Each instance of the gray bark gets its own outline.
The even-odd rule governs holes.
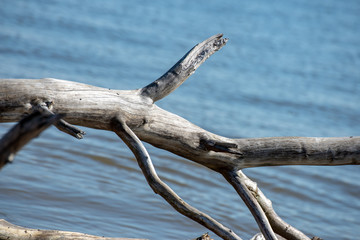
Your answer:
[[[270,223],[263,210],[255,198],[247,187],[245,183],[241,177],[234,171],[223,171],[223,175],[227,181],[231,184],[239,195],[243,200],[247,206],[254,217],[265,239],[272,240],[277,239],[276,235],[270,225]]]
[[[31,114],[23,119],[19,122],[6,134],[1,138],[0,143],[0,169],[6,164],[12,162],[17,152],[32,139],[37,136],[43,131],[56,122],[59,121],[61,116],[57,115],[46,115],[38,111],[36,111]]]
[[[172,92],[186,80],[207,58],[226,44],[227,39],[223,39],[220,33],[195,46],[166,73],[157,80],[145,87],[137,90],[114,90],[97,87],[85,84],[49,78],[45,79],[0,79],[0,122],[15,122],[36,111],[41,111],[51,115],[60,114],[64,117],[54,123],[59,129],[77,138],[81,138],[85,133],[71,124],[98,129],[114,131],[118,134],[134,153],[150,185],[156,193],[160,194],[168,201],[172,198],[171,202],[175,209],[209,228],[225,239],[240,239],[237,235],[222,234],[230,231],[206,215],[207,220],[203,222],[203,215],[197,219],[195,208],[190,211],[184,209],[191,208],[161,182],[152,166],[150,157],[140,141],[144,141],[200,164],[222,174],[234,187],[247,204],[257,221],[262,232],[266,239],[276,239],[273,230],[278,234],[289,239],[306,239],[301,232],[286,224],[277,216],[270,205],[261,197],[255,200],[251,195],[251,185],[245,175],[238,171],[244,168],[264,166],[297,165],[313,165],[332,166],[337,165],[360,164],[360,137],[321,138],[311,137],[284,137],[241,139],[228,138],[211,133],[193,124],[181,117],[157,107],[154,103]],[[286,235],[290,230],[295,234]]]
[[[162,197],[179,212],[184,215],[206,227],[224,239],[241,240],[234,232],[206,214],[191,206],[183,200],[167,185],[159,178],[152,163],[150,156],[142,143],[133,132],[120,117],[113,120],[113,129],[131,150],[134,154],[143,173],[147,181],[154,192]]]
[[[255,198],[260,206],[264,212],[272,227],[275,232],[286,239],[307,240],[311,240],[305,234],[291,226],[291,225],[287,223],[278,216],[272,207],[272,203],[263,193],[257,186],[257,184],[251,180],[240,170],[235,173],[236,178],[241,179],[238,181],[242,182]]]
[[[40,105],[48,105],[49,109],[55,113],[60,113],[66,115],[62,118],[70,124],[105,130],[111,130],[111,119],[121,114],[128,125],[141,140],[191,160],[215,170],[224,169],[239,169],[263,166],[298,165],[337,165],[360,164],[360,137],[317,138],[313,137],[287,137],[236,139],[226,138],[209,132],[193,124],[181,117],[166,111],[156,106],[150,98],[141,95],[141,90],[111,90],[69,81],[53,79],[1,79],[0,84],[0,122],[15,122],[21,120],[25,115],[30,113]]]

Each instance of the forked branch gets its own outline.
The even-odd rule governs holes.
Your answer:
[[[99,129],[115,131],[130,148],[134,154],[148,182],[154,191],[159,194],[178,211],[213,231],[224,239],[240,239],[236,234],[210,217],[187,204],[158,177],[148,154],[141,141],[145,141],[154,146],[166,150],[200,164],[222,174],[233,186],[246,203],[256,219],[262,232],[267,239],[276,239],[273,232],[290,239],[300,239],[309,240],[306,236],[280,219],[271,207],[271,203],[254,184],[239,170],[250,167],[290,165],[321,165],[326,166],[360,164],[360,137],[322,138],[290,137],[261,138],[253,139],[233,139],[217,135],[207,131],[174,114],[157,107],[154,103],[168,95],[184,82],[207,58],[226,44],[227,39],[222,39],[222,34],[218,34],[195,46],[166,73],[154,82],[138,90],[112,90],[79,83],[55,79],[0,79],[0,122],[12,122],[21,120],[25,115],[40,110],[48,114],[57,128],[79,138],[85,133],[70,124]],[[52,119],[57,114],[64,114],[64,118],[60,120]],[[6,151],[5,143],[1,143],[1,153]]]
[[[159,178],[152,163],[150,156],[142,143],[134,133],[120,117],[113,119],[112,124],[114,132],[121,138],[134,154],[139,165],[148,183],[155,193],[160,195],[162,197],[175,209],[182,214],[206,227],[224,239],[231,240],[240,240],[242,239],[231,230],[215,220],[208,215],[191,206],[183,200],[167,185]]]
[[[247,187],[245,183],[245,179],[240,176],[237,172],[233,171],[225,171],[222,173],[226,180],[231,184],[247,206],[255,219],[264,237],[268,240],[277,240],[277,239],[263,210],[257,201],[251,193]]]
[[[241,171],[238,171],[234,174],[238,175],[235,177],[242,180],[239,180],[242,182],[255,198],[258,203],[266,215],[274,231],[279,235],[286,239],[293,240],[291,239],[298,240],[311,240],[306,235],[286,222],[278,216],[272,206],[272,202],[266,197],[257,185],[257,184],[250,179]]]

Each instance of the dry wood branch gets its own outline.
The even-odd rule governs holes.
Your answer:
[[[262,166],[299,165],[335,165],[360,164],[360,137],[324,138],[289,137],[245,139],[232,139],[213,134],[197,126],[178,116],[161,109],[153,104],[153,100],[144,93],[144,89],[130,91],[105,89],[84,84],[54,79],[39,79],[35,80],[23,79],[1,79],[0,84],[0,122],[8,122],[19,121],[25,113],[30,113],[41,104],[51,103],[51,112],[67,114],[64,120],[71,124],[100,129],[111,130],[110,123],[111,119],[119,114],[129,120],[128,125],[140,139],[155,146],[169,151],[217,171],[221,169],[239,169]],[[202,55],[202,51],[198,51],[196,46],[186,58],[199,58],[198,54]],[[179,74],[174,81],[178,82],[183,75]],[[200,62],[195,62],[194,70]],[[200,49],[208,45],[200,45]],[[221,40],[213,37],[209,39]]]
[[[25,113],[31,113],[38,103],[34,104],[34,99],[44,102],[52,102],[52,112],[67,114],[64,118],[68,123],[98,129],[111,130],[110,123],[111,119],[119,114],[128,120],[129,126],[140,139],[155,146],[169,151],[217,171],[221,169],[241,169],[250,167],[292,165],[321,165],[325,166],[336,165],[360,164],[360,137],[320,138],[308,137],[286,137],[243,139],[232,139],[213,134],[201,128],[178,116],[159,108],[148,98],[143,97],[137,90],[130,91],[105,89],[84,84],[54,79],[39,79],[35,80],[23,79],[1,79],[0,84],[0,122],[12,122],[21,120]]]
[[[61,131],[62,131],[78,139],[82,139],[85,134],[85,132],[74,126],[73,126],[62,119],[59,119],[61,120],[55,122],[54,125],[56,127]],[[50,110],[52,107],[53,102],[41,101],[34,101],[33,104],[33,108],[32,106],[33,111],[40,111],[45,114],[48,115],[56,115]]]
[[[175,209],[182,214],[199,223],[215,233],[216,234],[224,239],[233,240],[242,240],[234,232],[212,218],[208,215],[189,205],[183,200],[167,185],[159,178],[152,163],[150,156],[144,146],[138,138],[121,118],[114,119],[112,124],[115,132],[125,143],[131,150],[135,156],[142,171],[147,181],[154,192],[162,197]]]
[[[14,127],[10,129],[8,133],[4,135],[0,141],[0,169],[7,163],[12,162],[15,155],[18,151],[32,139],[36,137],[43,131],[60,119],[61,115],[50,115],[42,114],[41,112],[35,111],[35,112],[27,116],[17,123]]]
[[[268,199],[258,187],[257,184],[247,177],[242,171],[238,171],[237,174],[238,178],[241,178],[243,183],[256,199],[259,204],[265,213],[272,227],[276,233],[285,238],[289,240],[311,240],[306,235],[283,220],[277,215],[272,206],[272,202]]]
[[[129,146],[136,156],[150,185],[160,194],[168,192],[172,189],[167,189],[156,176],[149,157],[140,140],[147,142],[155,146],[191,160],[222,174],[234,173],[242,168],[265,166],[296,165],[321,165],[326,166],[356,164],[360,165],[360,137],[324,138],[289,137],[246,139],[231,139],[211,133],[174,114],[168,112],[156,106],[154,102],[164,97],[173,91],[179,86],[211,55],[225,45],[226,41],[221,34],[212,37],[197,45],[191,50],[166,73],[156,81],[141,89],[128,91],[120,90],[112,90],[68,81],[53,79],[0,79],[0,122],[12,122],[21,120],[25,114],[30,114],[40,106],[46,106],[45,110],[55,114],[65,114],[63,127],[73,136],[82,137],[82,131],[73,128],[70,124],[105,130],[114,130]],[[278,216],[270,210],[261,196],[258,201],[276,232],[288,232],[287,225],[279,220]],[[241,196],[249,196],[245,189],[243,180],[241,175],[232,175],[231,179],[237,179],[236,189],[242,189]],[[188,206],[179,204],[178,210],[186,212]],[[177,195],[172,195],[174,202],[183,202]],[[121,121],[114,125],[114,119],[118,119],[121,115]],[[205,215],[201,215],[196,221],[201,222]],[[271,234],[264,233],[267,239],[271,239]],[[262,230],[269,228],[264,222]],[[256,217],[262,220],[261,211]],[[255,202],[250,199],[244,199],[249,202]],[[296,231],[289,235],[297,235]]]
[[[74,240],[144,240],[146,239],[124,238],[110,238],[91,235],[81,233],[64,231],[52,230],[48,230],[32,229],[26,228],[11,224],[4,220],[0,218],[0,239],[3,240],[67,240],[65,239]]]
[[[190,75],[194,73],[197,68],[208,58],[216,51],[217,51],[221,48],[226,44],[227,40],[222,38],[223,34],[217,34],[202,42],[197,45],[192,49],[182,58],[169,70],[165,74],[155,81],[147,86],[141,89],[141,95],[147,97],[151,98],[153,102],[155,102],[163,98],[169,94],[182,84]]]
[[[231,184],[250,210],[256,221],[265,239],[270,240],[277,240],[277,239],[263,210],[258,203],[245,184],[246,179],[241,177],[241,175],[234,171],[226,171],[222,173],[226,180]],[[242,171],[237,171],[240,172]]]

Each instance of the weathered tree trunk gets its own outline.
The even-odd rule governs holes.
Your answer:
[[[0,79],[0,122],[11,122],[18,121],[35,111],[39,111],[46,115],[63,114],[62,120],[57,120],[55,124],[59,129],[81,139],[84,133],[70,124],[105,130],[115,131],[133,152],[148,182],[154,191],[166,199],[176,210],[210,229],[224,239],[240,239],[235,233],[205,214],[188,205],[179,197],[164,183],[158,177],[152,164],[151,159],[141,141],[148,142],[156,147],[161,148],[198,163],[222,174],[232,185],[250,209],[266,239],[276,239],[274,232],[288,239],[310,239],[303,234],[281,220],[272,209],[271,203],[251,182],[240,170],[247,167],[293,165],[337,165],[360,164],[360,137],[322,138],[292,137],[261,138],[251,139],[231,139],[211,133],[174,114],[166,111],[156,106],[155,102],[172,92],[186,80],[208,57],[225,45],[227,40],[220,34],[214,36],[195,46],[166,73],[157,80],[145,87],[137,90],[112,90],[69,81],[53,79]]]

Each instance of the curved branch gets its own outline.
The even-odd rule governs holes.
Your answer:
[[[236,172],[234,171],[225,171],[222,173],[225,178],[234,188],[239,195],[243,200],[251,212],[257,223],[262,233],[266,240],[278,240],[263,210],[258,203],[245,184],[245,179],[240,175],[241,171]]]
[[[247,189],[249,190],[256,199],[259,204],[265,213],[272,227],[276,233],[287,239],[292,240],[311,240],[306,235],[283,220],[277,215],[272,206],[272,202],[267,198],[257,186],[257,184],[247,177],[242,171],[238,171],[237,174],[242,180]]]
[[[3,136],[0,141],[0,169],[6,164],[13,161],[15,154],[25,145],[32,139],[36,137],[43,131],[51,125],[59,120],[63,116],[59,115],[47,115],[42,113],[36,110],[35,112],[27,116],[20,121]]]
[[[169,94],[182,84],[189,76],[193,74],[198,67],[208,58],[215,52],[222,48],[226,43],[228,39],[222,39],[223,34],[217,34],[202,42],[197,45],[186,54],[170,69],[163,75],[158,79],[140,90],[142,96],[149,97],[154,102],[155,102],[163,98]]]
[[[134,154],[143,173],[147,181],[154,192],[162,197],[173,207],[182,214],[192,219],[212,231],[223,239],[234,240],[242,240],[232,230],[224,226],[206,214],[189,205],[183,200],[167,185],[159,178],[152,163],[151,159],[147,151],[141,142],[131,129],[127,126],[125,122],[119,118],[115,118],[112,122],[112,126],[115,133],[121,138]]]

